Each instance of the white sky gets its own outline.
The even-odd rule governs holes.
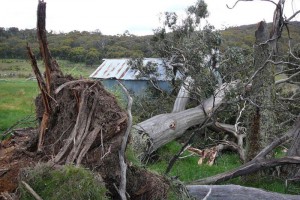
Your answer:
[[[159,26],[159,19],[160,13],[167,11],[184,12],[187,7],[195,3],[197,0],[45,0],[47,3],[47,10],[46,27],[48,31],[52,30],[56,32],[68,32],[73,30],[84,31],[94,31],[98,29],[105,35],[112,35],[121,34],[128,29],[131,34],[140,35],[154,34],[152,30]],[[226,4],[232,6],[236,0],[206,0],[210,16],[208,19],[209,23],[213,25],[217,28],[240,25],[251,24],[264,20],[268,22],[272,21],[273,13],[275,6],[268,2],[262,2],[257,0],[246,2],[239,2],[235,8],[231,10],[226,7]],[[36,28],[36,12],[38,0],[0,0],[0,27],[18,27],[19,29],[32,28]],[[300,0],[286,0],[286,6],[285,11],[286,17],[290,17],[292,13],[300,9]],[[300,16],[294,19],[300,21]],[[278,2],[278,0],[273,1]]]

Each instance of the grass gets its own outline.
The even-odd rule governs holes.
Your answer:
[[[21,180],[24,181],[30,185],[36,193],[40,195],[43,199],[56,200],[74,199],[75,200],[79,199],[102,200],[108,199],[105,195],[107,191],[102,181],[94,174],[90,171],[86,169],[80,167],[76,167],[71,165],[66,165],[58,169],[54,169],[50,166],[46,164],[42,164],[30,169],[24,170],[21,176]],[[32,195],[25,189],[23,185],[20,185],[19,188],[21,195],[21,200],[29,200],[33,199]]]
[[[33,77],[34,75],[32,71],[31,64],[29,60],[19,59],[0,59],[0,78],[6,78],[4,79],[11,78],[26,78]],[[65,60],[59,60],[57,61],[63,72],[63,73],[72,75],[74,77],[81,77],[88,78],[91,73],[97,68],[95,67],[88,67],[83,63],[75,63]],[[38,59],[38,66],[42,73],[44,70],[44,66],[42,61]]]
[[[234,154],[221,154],[213,166],[206,165],[208,164],[198,165],[199,156],[191,156],[184,158],[178,160],[173,167],[169,175],[178,177],[182,181],[187,182],[207,177],[233,169],[241,165],[238,155]],[[158,153],[159,154],[159,158],[158,162],[150,163],[148,166],[149,169],[164,174],[170,160],[181,148],[180,144],[174,141],[168,144],[160,149]],[[185,152],[182,157],[186,156],[190,153]]]
[[[10,79],[6,81],[0,81],[0,133],[4,131],[20,120],[29,115],[34,116],[35,108],[34,104],[34,100],[38,93],[37,85],[35,81],[26,81],[23,79]],[[28,123],[26,122],[22,124],[18,127],[27,127],[35,124],[31,122]]]
[[[36,81],[26,80],[30,77],[33,77],[30,61],[19,59],[0,59],[0,134],[9,128],[17,122],[21,120],[30,115],[34,117],[35,110],[34,101],[35,98],[39,92]],[[68,61],[62,60],[58,61],[62,71],[66,74],[70,74],[74,77],[82,77],[87,78],[96,68],[85,67],[84,63],[73,63]],[[23,122],[17,127],[24,127],[35,126],[34,121],[33,123],[32,118]],[[43,69],[42,61],[38,61],[39,69]]]
[[[237,154],[228,152],[218,156],[216,160],[214,165],[210,166],[206,164],[200,165],[197,163],[199,158],[196,156],[192,156],[180,159],[176,162],[168,176],[176,177],[180,180],[186,183],[211,176],[234,169],[238,167],[242,164]],[[275,177],[266,176],[262,176],[262,178],[253,182],[245,182],[242,177],[235,178],[223,183],[224,184],[235,184],[250,187],[260,188],[269,191],[283,193],[287,193],[300,194],[299,185],[295,184],[291,184],[289,191],[286,191],[285,185],[285,181]],[[148,164],[147,167],[150,170],[158,173],[164,175],[166,169],[169,161],[181,148],[180,144],[175,141],[173,141],[161,148],[158,152],[159,157],[157,161]],[[183,157],[189,154],[188,153],[184,153],[182,156]],[[283,155],[277,155],[278,158]]]

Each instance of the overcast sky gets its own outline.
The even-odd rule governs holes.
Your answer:
[[[183,13],[188,6],[194,4],[197,0],[45,0],[47,3],[47,10],[46,27],[48,31],[52,30],[56,32],[68,32],[73,30],[84,31],[94,31],[98,29],[105,35],[111,35],[122,34],[126,30],[135,35],[143,35],[152,34],[154,29],[159,26],[159,19],[160,13],[167,11],[173,11]],[[266,20],[268,22],[272,21],[273,13],[275,6],[268,2],[262,2],[258,0],[246,2],[239,2],[235,8],[231,10],[226,7],[226,4],[232,6],[236,0],[206,0],[210,16],[207,20],[218,29],[231,26],[256,23],[262,20]],[[18,27],[19,29],[32,28],[36,28],[36,11],[38,0],[0,0],[0,27]],[[291,16],[293,12],[300,9],[300,0],[286,0],[286,4],[285,13],[287,17]],[[294,19],[300,21],[300,16]],[[205,20],[202,24],[206,24]],[[278,0],[273,1],[278,2]]]

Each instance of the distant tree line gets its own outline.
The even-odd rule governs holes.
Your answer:
[[[129,31],[125,31],[124,34],[112,36],[103,35],[99,30],[93,32],[81,31],[74,31],[67,33],[53,33],[52,31],[47,33],[49,45],[53,57],[60,59],[68,60],[74,62],[83,62],[90,66],[99,64],[103,58],[145,57],[154,57],[152,50],[151,52],[150,44],[151,36],[136,36],[129,33]],[[0,58],[14,58],[27,59],[26,48],[26,43],[28,43],[37,55],[38,59],[40,57],[37,42],[36,29],[29,29],[21,30],[15,27],[6,28],[0,27]]]
[[[51,31],[47,33],[48,37],[49,46],[54,57],[60,59],[68,60],[74,62],[83,62],[89,66],[98,65],[103,58],[118,58],[153,57],[157,57],[152,48],[152,43],[155,39],[152,35],[146,36],[135,36],[126,31],[122,34],[112,36],[108,35],[104,35],[98,30],[91,32],[74,30],[68,33],[55,33]],[[0,26],[0,58],[14,58],[27,59],[26,48],[26,43],[28,43],[37,55],[35,55],[39,58],[36,29],[27,29],[21,30],[16,27],[4,28]],[[251,51],[254,39],[253,33],[256,29],[256,25],[245,25],[243,26],[226,28],[220,32],[223,38],[221,49],[225,50],[229,46]],[[293,23],[289,30],[290,36],[296,44],[300,42],[300,22],[293,22]],[[286,46],[282,45],[281,52],[285,52],[288,50],[287,41],[282,41]]]

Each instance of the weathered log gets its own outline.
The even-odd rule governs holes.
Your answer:
[[[200,124],[203,122],[223,103],[226,93],[236,86],[239,81],[235,81],[228,84],[224,84],[219,88],[215,91],[214,95],[204,101],[198,106],[194,108],[188,109],[180,112],[174,113],[163,114],[155,116],[134,126],[131,132],[132,136],[132,142],[134,150],[136,151],[141,160],[145,159],[152,153],[160,147],[177,138],[183,135],[185,131],[189,128]]]
[[[188,185],[187,188],[191,196],[195,198],[197,200],[207,199],[222,200],[245,200],[262,199],[283,200],[281,199],[290,200],[296,200],[300,199],[300,195],[289,195],[272,192],[268,192],[261,189],[258,189],[249,187],[245,187],[237,185]]]

